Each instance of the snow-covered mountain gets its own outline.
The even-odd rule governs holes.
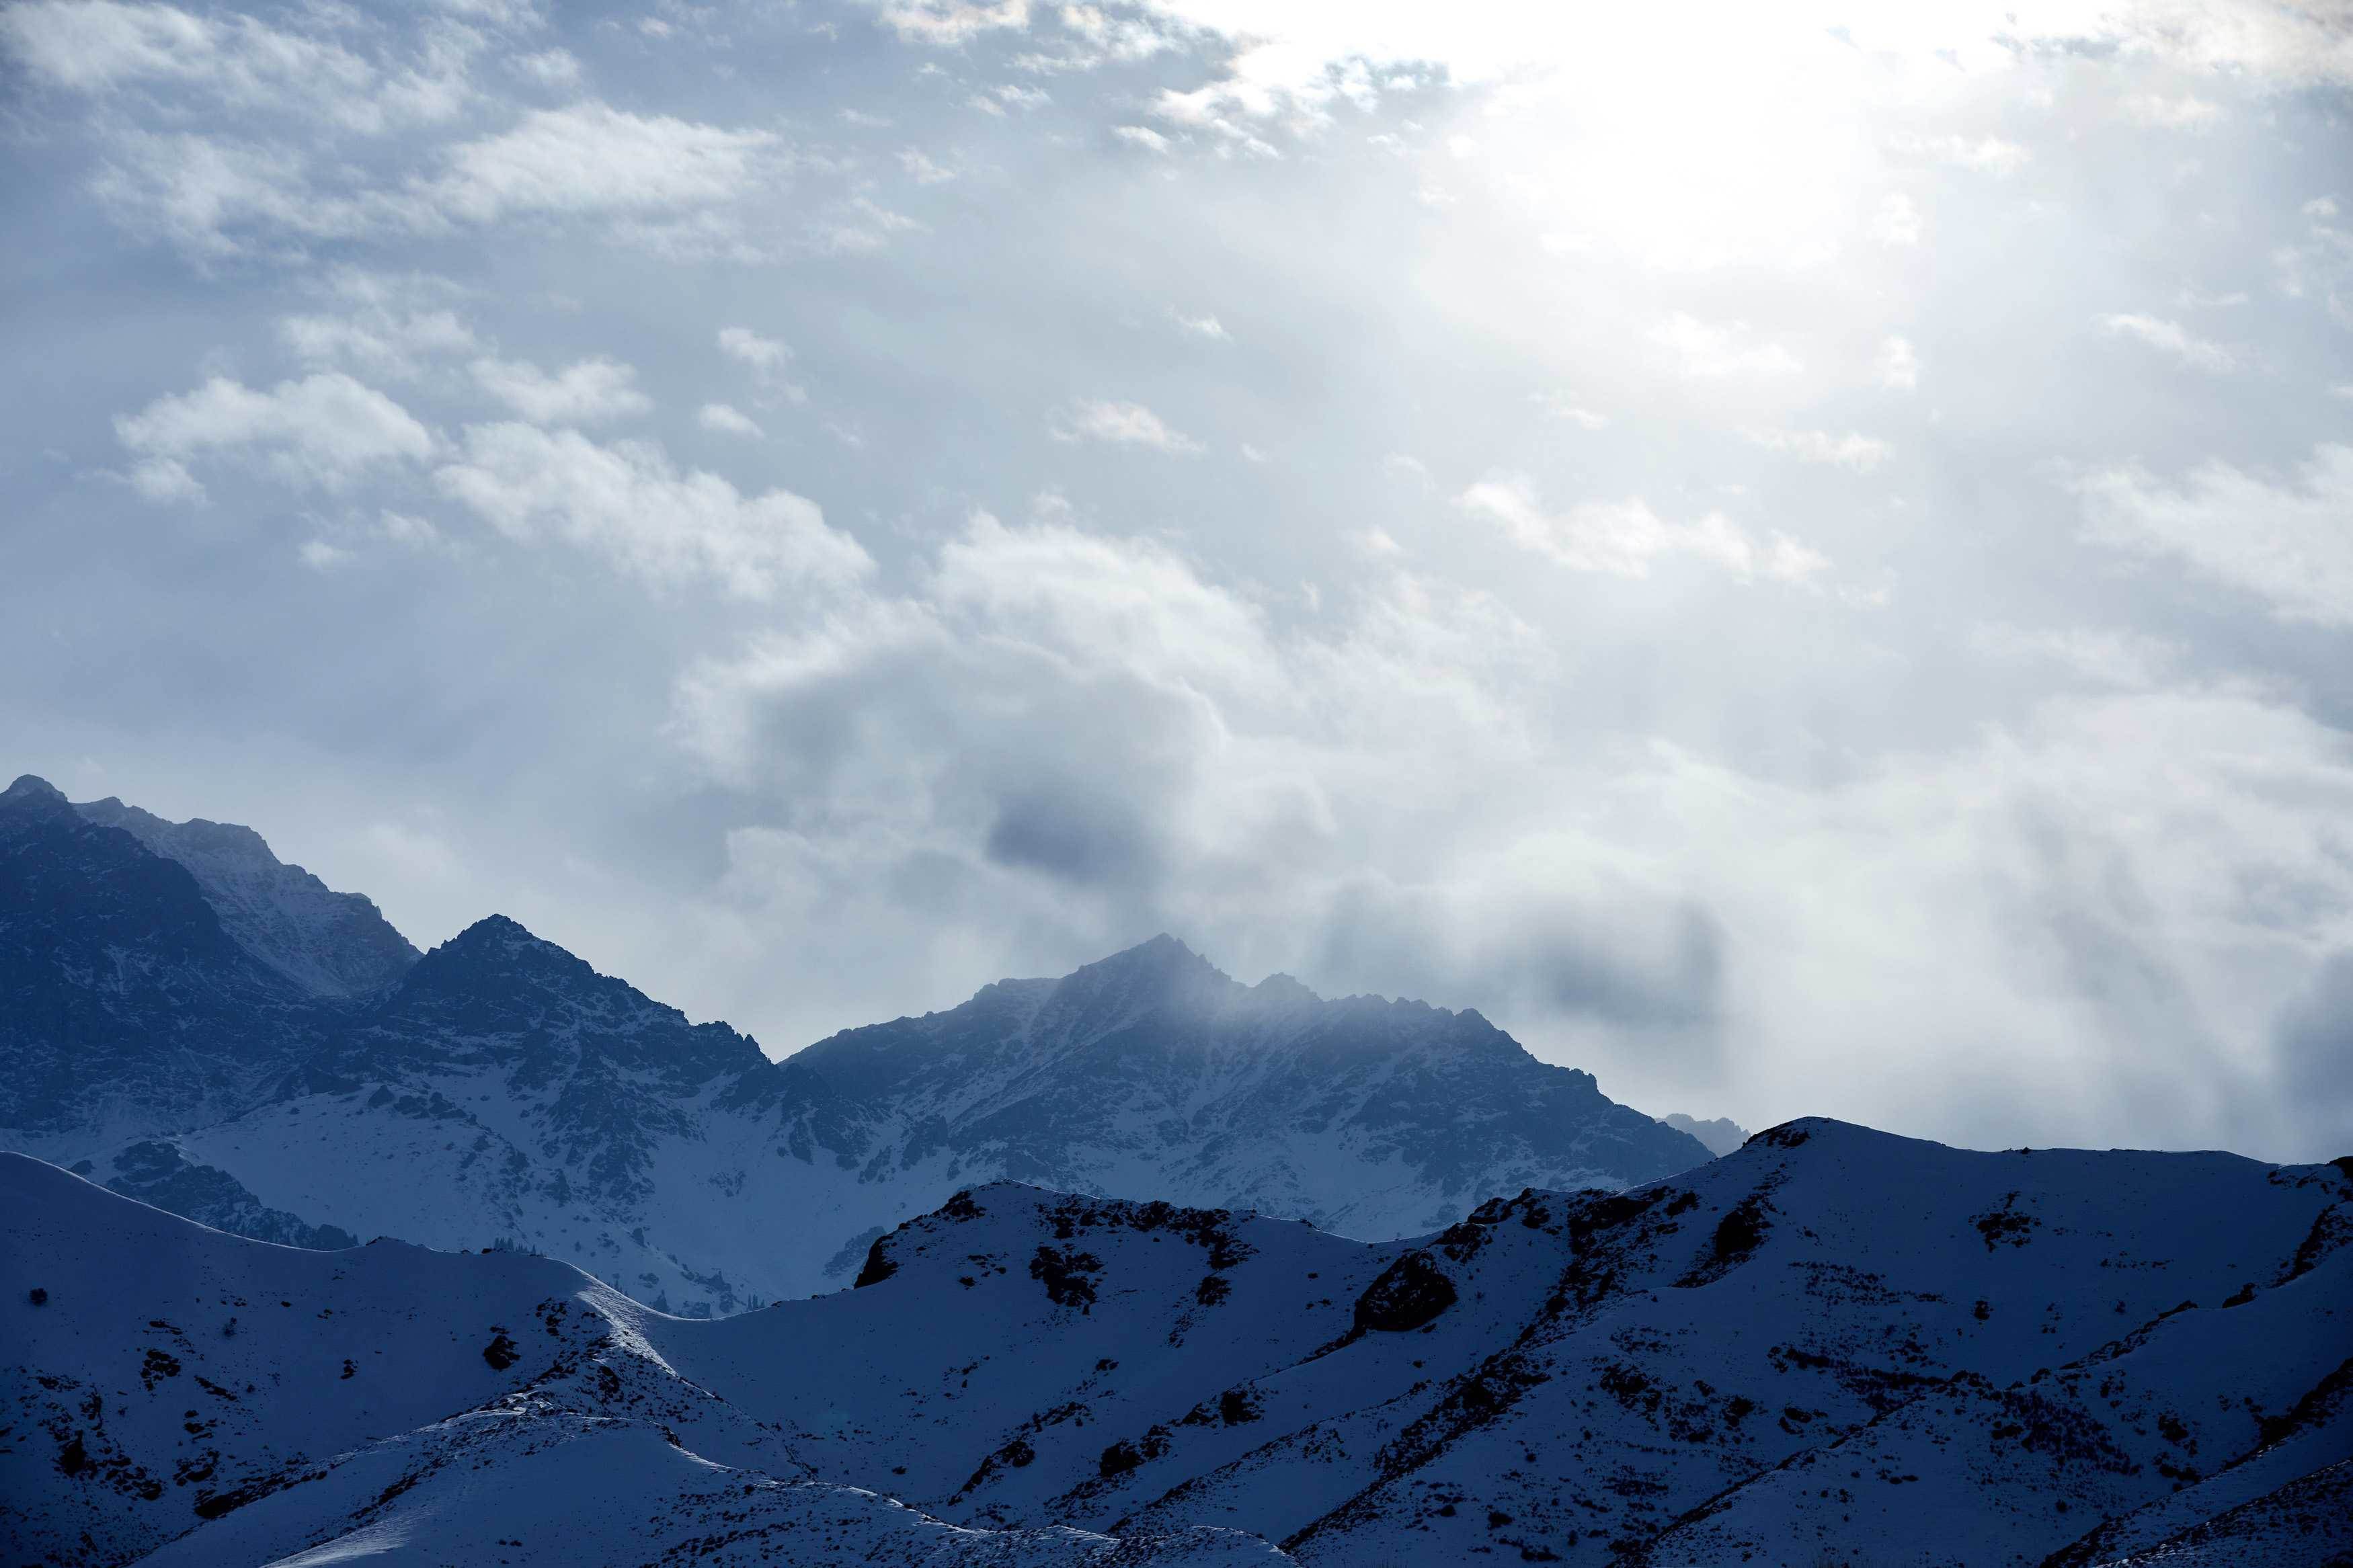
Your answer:
[[[875,1242],[852,1289],[709,1322],[659,1315],[551,1258],[436,1254],[392,1243],[331,1254],[273,1247],[204,1231],[22,1159],[1,1159],[0,1545],[20,1562],[211,1565],[383,1554],[396,1560],[833,1562],[1455,1563],[1491,1559],[1674,1568],[1743,1563],[2323,1568],[2353,1546],[2353,1164],[2277,1168],[2224,1154],[1957,1151],[1816,1120],[1772,1129],[1728,1158],[1624,1193],[1523,1191],[1417,1240],[1358,1243],[1290,1220],[983,1184]]]
[[[1389,1237],[1438,1226],[1491,1194],[1526,1185],[1623,1187],[1704,1162],[1699,1142],[1604,1097],[1589,1075],[1541,1063],[1477,1015],[1363,996],[1328,1002],[1282,975],[1244,987],[1165,936],[1056,980],[1005,980],[946,1012],[846,1032],[773,1064],[752,1040],[720,1024],[697,1025],[501,917],[487,919],[414,963],[372,906],[324,889],[240,827],[167,824],[114,802],[76,809],[39,780],[23,779],[0,800],[0,1059],[36,1069],[0,1092],[0,1140],[146,1201],[239,1234],[304,1246],[382,1235],[448,1248],[498,1242],[570,1260],[669,1310],[721,1314],[846,1282],[872,1238],[964,1186],[1009,1176],[1077,1191],[1293,1214],[1357,1237]]]
[[[0,1126],[8,1129],[6,1146],[74,1148],[170,1126],[201,1124],[249,1104],[301,1054],[316,1031],[311,997],[231,938],[194,876],[179,863],[151,852],[129,833],[85,820],[47,783],[26,776],[0,794]]]
[[[364,895],[334,892],[301,867],[280,863],[260,836],[248,827],[198,819],[175,824],[110,797],[73,806],[85,820],[127,831],[155,854],[186,868],[233,942],[312,995],[346,997],[380,990],[397,980],[419,955]]]
[[[1276,1559],[1265,1544],[1229,1531],[1198,1531],[1114,1542],[1087,1532],[958,1531],[871,1490],[816,1481],[774,1426],[681,1377],[662,1360],[658,1340],[677,1327],[567,1266],[522,1255],[446,1255],[392,1242],[330,1254],[232,1238],[119,1197],[21,1155],[0,1157],[0,1552],[11,1564],[103,1568],[141,1561],[164,1568],[250,1568],[319,1548],[310,1563],[364,1557],[395,1562],[573,1565],[626,1560],[810,1568],[849,1561],[931,1568],[1016,1563],[1049,1568],[1236,1565]]]

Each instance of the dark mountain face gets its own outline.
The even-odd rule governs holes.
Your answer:
[[[231,940],[190,872],[120,829],[86,821],[49,784],[27,775],[0,795],[0,1124],[31,1130],[63,1128],[91,1110],[93,1096],[126,1097],[156,1111],[182,1115],[224,1112],[259,1075],[285,1061],[311,1024],[301,991]]]
[[[723,1024],[691,1026],[678,1010],[657,1003],[504,917],[491,915],[422,958],[386,994],[364,1013],[336,1056],[355,1065],[512,1064],[526,1086],[543,1087],[580,1070],[612,1069],[653,1077],[663,1088],[680,1091],[719,1076],[762,1072],[771,1066],[753,1041]]]
[[[301,867],[281,864],[260,836],[248,827],[198,819],[175,824],[111,797],[73,807],[87,821],[127,831],[152,851],[187,868],[229,936],[254,957],[315,997],[365,995],[391,984],[417,961],[417,952],[363,895],[334,892]]]

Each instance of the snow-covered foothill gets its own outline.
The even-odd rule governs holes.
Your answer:
[[[1436,1565],[1485,1558],[1592,1563],[1929,1563],[2066,1567],[2226,1561],[2233,1549],[2289,1568],[2330,1563],[2353,1438],[2353,1164],[2281,1168],[2223,1154],[1955,1150],[1827,1121],[1773,1128],[1728,1158],[1624,1193],[1522,1191],[1424,1237],[1365,1244],[1286,1219],[983,1184],[875,1241],[849,1289],[712,1321],[659,1313],[551,1258],[436,1254],[400,1245],[303,1252],[209,1233],[25,1160],[0,1161],[0,1280],[25,1348],[6,1373],[16,1433],[0,1487],[58,1539],[89,1531],[112,1563],[185,1531],[159,1563],[264,1562],[325,1544],[470,1562],[503,1541],[526,1563],[595,1556],[601,1540],[713,1543],[721,1560],[1071,1563],[1219,1560]]]
[[[936,1568],[1018,1563],[1047,1568],[1206,1568],[1277,1560],[1265,1543],[1230,1531],[1181,1530],[1163,1538],[1118,1540],[1068,1528],[1008,1532],[952,1527],[871,1489],[813,1481],[778,1432],[676,1373],[643,1328],[669,1323],[565,1265],[523,1255],[445,1255],[393,1242],[333,1253],[282,1247],[223,1235],[127,1200],[24,1156],[0,1155],[0,1292],[10,1324],[0,1365],[0,1548],[10,1563],[69,1568],[245,1568],[268,1562],[561,1564],[640,1558],[809,1568],[848,1561]]]

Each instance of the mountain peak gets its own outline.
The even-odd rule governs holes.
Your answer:
[[[62,816],[69,816],[71,810],[63,795],[44,780],[35,775],[27,774],[19,777],[4,792],[0,792],[0,811],[20,826],[54,821]]]
[[[1166,932],[1076,970],[1054,984],[1053,1002],[1083,1016],[1100,1018],[1109,1013],[1126,1014],[1137,1010],[1155,1010],[1171,1004],[1215,1004],[1240,988],[1229,977],[1176,939]]]
[[[1172,972],[1205,971],[1214,974],[1221,974],[1207,959],[1195,952],[1181,941],[1164,931],[1127,949],[1113,953],[1092,964],[1082,966],[1079,973],[1092,970],[1111,972]]]
[[[1254,998],[1265,1002],[1293,1003],[1314,1003],[1324,1000],[1319,994],[1287,973],[1277,972],[1267,976],[1255,986],[1250,988]]]
[[[512,948],[525,944],[549,945],[518,921],[502,914],[495,912],[478,920],[448,941],[443,947],[473,946]]]
[[[335,891],[301,866],[281,862],[260,834],[250,827],[198,817],[176,823],[111,796],[69,807],[86,822],[128,833],[152,852],[187,869],[231,938],[253,956],[315,997],[346,997],[375,992],[396,981],[417,958],[416,951],[365,896]]]
[[[534,973],[546,980],[563,977],[584,981],[594,977],[594,968],[555,943],[543,940],[510,917],[494,913],[479,920],[427,952],[412,977],[420,984],[436,976],[465,975],[473,977],[470,984],[479,984],[491,973]]]

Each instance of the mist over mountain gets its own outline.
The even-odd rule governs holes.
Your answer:
[[[306,1246],[380,1234],[447,1247],[499,1242],[569,1259],[670,1310],[721,1314],[846,1283],[873,1237],[970,1184],[1009,1177],[1076,1191],[1280,1213],[1372,1239],[1432,1229],[1493,1193],[1532,1185],[1622,1187],[1704,1162],[1701,1143],[1604,1096],[1589,1074],[1541,1063],[1478,1015],[1366,996],[1325,1000],[1284,975],[1242,986],[1166,935],[1057,979],[1004,980],[948,1011],[843,1032],[777,1062],[725,1024],[699,1025],[497,915],[417,958],[368,902],[280,864],[250,829],[205,822],[170,824],[115,800],[79,808],[29,777],[0,798],[10,882],[0,886],[0,933],[9,944],[8,1049],[29,1067],[0,1101],[0,1139],[152,1203],[237,1234]]]

